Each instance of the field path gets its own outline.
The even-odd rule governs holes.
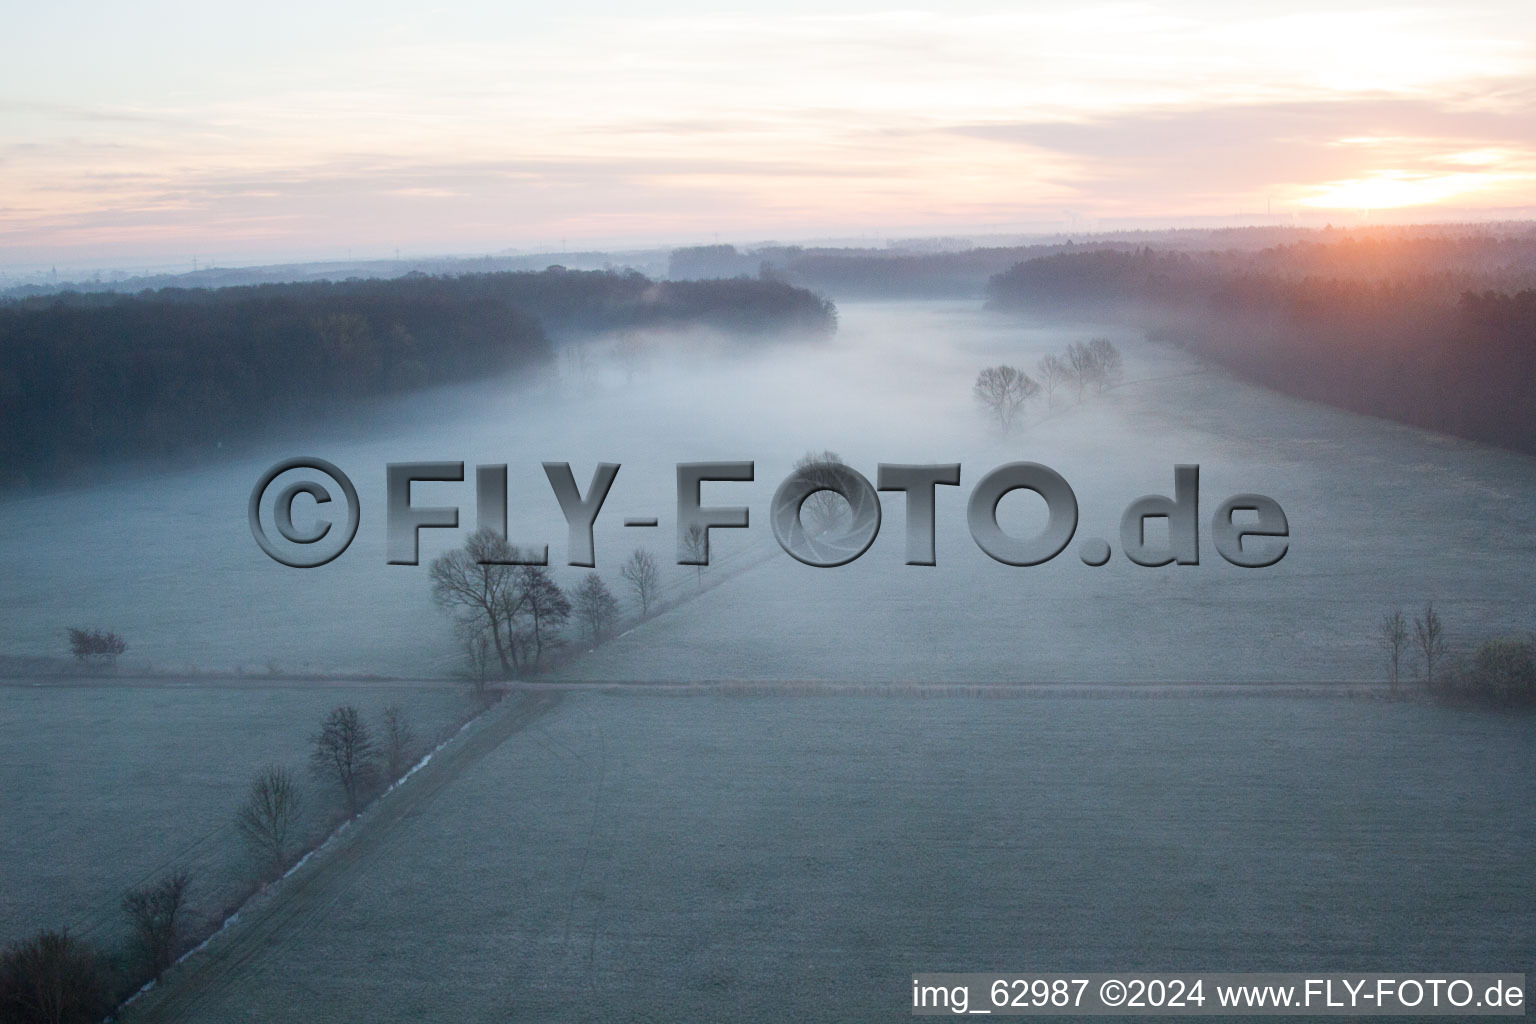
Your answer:
[[[404,783],[383,797],[301,869],[293,873],[254,906],[241,911],[240,918],[125,1011],[122,1019],[134,1022],[168,1022],[194,1019],[205,995],[221,990],[225,979],[253,961],[282,948],[334,904],[340,887],[357,867],[384,848],[395,829],[482,758],[560,703],[559,694],[545,691],[511,697],[434,756]]]

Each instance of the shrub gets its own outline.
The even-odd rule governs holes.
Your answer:
[[[109,976],[100,958],[94,951],[62,930],[43,931],[30,938],[13,943],[0,956],[0,1023],[16,1024],[90,1024],[101,1019],[111,1008]]]
[[[117,657],[125,652],[127,648],[126,641],[112,630],[69,628],[68,633],[71,652],[77,660],[83,662],[89,659],[110,664],[115,663]]]
[[[1503,704],[1536,704],[1536,641],[1501,638],[1484,642],[1476,653],[1468,677],[1471,686],[1478,694],[1493,702]]]

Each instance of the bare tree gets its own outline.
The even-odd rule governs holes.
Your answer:
[[[64,930],[43,932],[11,944],[0,955],[0,1020],[11,1022],[47,1022],[51,1024],[96,1024],[111,1010],[110,979],[102,958],[89,947]]]
[[[708,556],[708,536],[705,528],[696,523],[690,526],[684,538],[684,554],[696,571],[696,586],[702,588],[702,571]]]
[[[1054,408],[1055,393],[1069,383],[1072,372],[1059,355],[1052,353],[1044,356],[1037,362],[1037,370],[1040,375],[1040,381],[1045,392],[1048,408]]]
[[[1406,618],[1400,608],[1384,616],[1380,622],[1378,639],[1387,657],[1391,690],[1396,693],[1400,677],[1401,660],[1409,640]]]
[[[1098,373],[1097,359],[1087,344],[1077,340],[1068,346],[1065,360],[1069,370],[1069,379],[1075,390],[1080,403],[1087,387],[1095,383]]]
[[[478,616],[462,616],[454,620],[454,633],[464,660],[464,673],[472,684],[475,697],[481,705],[488,705],[490,696],[489,681],[494,666],[490,628]]]
[[[290,840],[296,831],[302,808],[301,792],[296,779],[286,768],[270,764],[261,770],[252,781],[246,801],[236,813],[236,827],[263,876],[270,877],[280,874],[286,866]]]
[[[1000,365],[982,369],[973,386],[973,395],[984,407],[1003,432],[1009,431],[1026,402],[1040,392],[1040,385],[1023,371],[1011,366]]]
[[[570,614],[570,603],[543,565],[532,564],[532,560],[493,530],[483,529],[471,535],[463,547],[435,559],[428,570],[435,602],[456,618],[455,631],[477,678],[481,678],[492,651],[503,676],[516,678],[525,667],[537,667],[546,648],[559,642],[559,630]]]
[[[653,555],[646,548],[640,547],[635,549],[629,559],[621,568],[621,575],[630,586],[640,603],[642,617],[647,616],[660,580],[659,568]]]
[[[377,776],[377,748],[361,715],[353,705],[335,707],[326,717],[319,733],[313,737],[314,749],[311,755],[311,769],[316,776],[336,783],[342,791],[349,814],[355,816],[360,808],[361,802]]]
[[[834,489],[836,482],[828,467],[845,465],[839,454],[830,450],[825,450],[820,453],[808,452],[794,463],[794,469],[807,471],[811,479],[822,488],[810,494],[803,503],[800,510],[802,520],[812,534],[822,534],[848,521],[850,513],[847,501]]]
[[[1119,383],[1123,374],[1123,360],[1117,348],[1108,338],[1098,337],[1090,340],[1087,345],[1087,349],[1093,370],[1092,381],[1097,391],[1101,392],[1107,388]]]
[[[520,566],[514,578],[514,585],[505,597],[509,607],[504,612],[506,620],[515,626],[513,646],[517,653],[519,665],[527,665],[536,670],[541,663],[546,648],[558,646],[561,641],[560,630],[571,615],[573,606],[543,566]]]
[[[1431,602],[1426,604],[1424,615],[1415,620],[1415,640],[1424,660],[1426,669],[1426,683],[1432,686],[1434,681],[1434,668],[1446,652],[1443,624]]]
[[[575,591],[574,610],[586,633],[593,642],[601,640],[610,627],[617,613],[617,601],[598,573],[592,572],[587,574],[582,583]]]
[[[132,928],[135,948],[149,977],[157,979],[174,963],[191,877],[187,870],[179,869],[152,885],[129,890],[124,896],[122,906]]]
[[[411,764],[415,747],[415,734],[400,704],[391,704],[385,708],[382,714],[383,722],[383,758],[390,781],[399,780]]]
[[[440,607],[459,618],[478,623],[494,651],[503,674],[516,675],[516,667],[511,644],[512,622],[521,609],[516,597],[520,552],[493,530],[485,527],[471,535],[462,548],[447,553],[434,560],[429,567],[433,598]]]

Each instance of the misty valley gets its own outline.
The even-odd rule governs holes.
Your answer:
[[[212,290],[165,281],[13,291],[0,306],[0,765],[4,766],[0,943],[61,929],[97,954],[94,992],[124,1020],[889,1020],[907,1013],[914,971],[1522,970],[1536,950],[1528,865],[1536,850],[1536,659],[1529,566],[1536,557],[1536,469],[1530,435],[1536,233],[1509,230],[1168,232],[937,250],[709,246],[660,252],[642,270],[602,253],[587,267],[426,269],[334,282],[247,281]],[[326,470],[301,484],[296,458]]]

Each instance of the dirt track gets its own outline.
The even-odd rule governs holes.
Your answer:
[[[192,1019],[206,994],[218,990],[227,976],[295,939],[309,922],[324,914],[338,898],[337,889],[350,873],[385,847],[399,823],[416,812],[475,763],[560,702],[558,693],[542,692],[508,698],[433,757],[405,783],[380,799],[322,852],[242,913],[240,919],[174,970],[156,987],[123,1012],[125,1022],[168,1022]]]

